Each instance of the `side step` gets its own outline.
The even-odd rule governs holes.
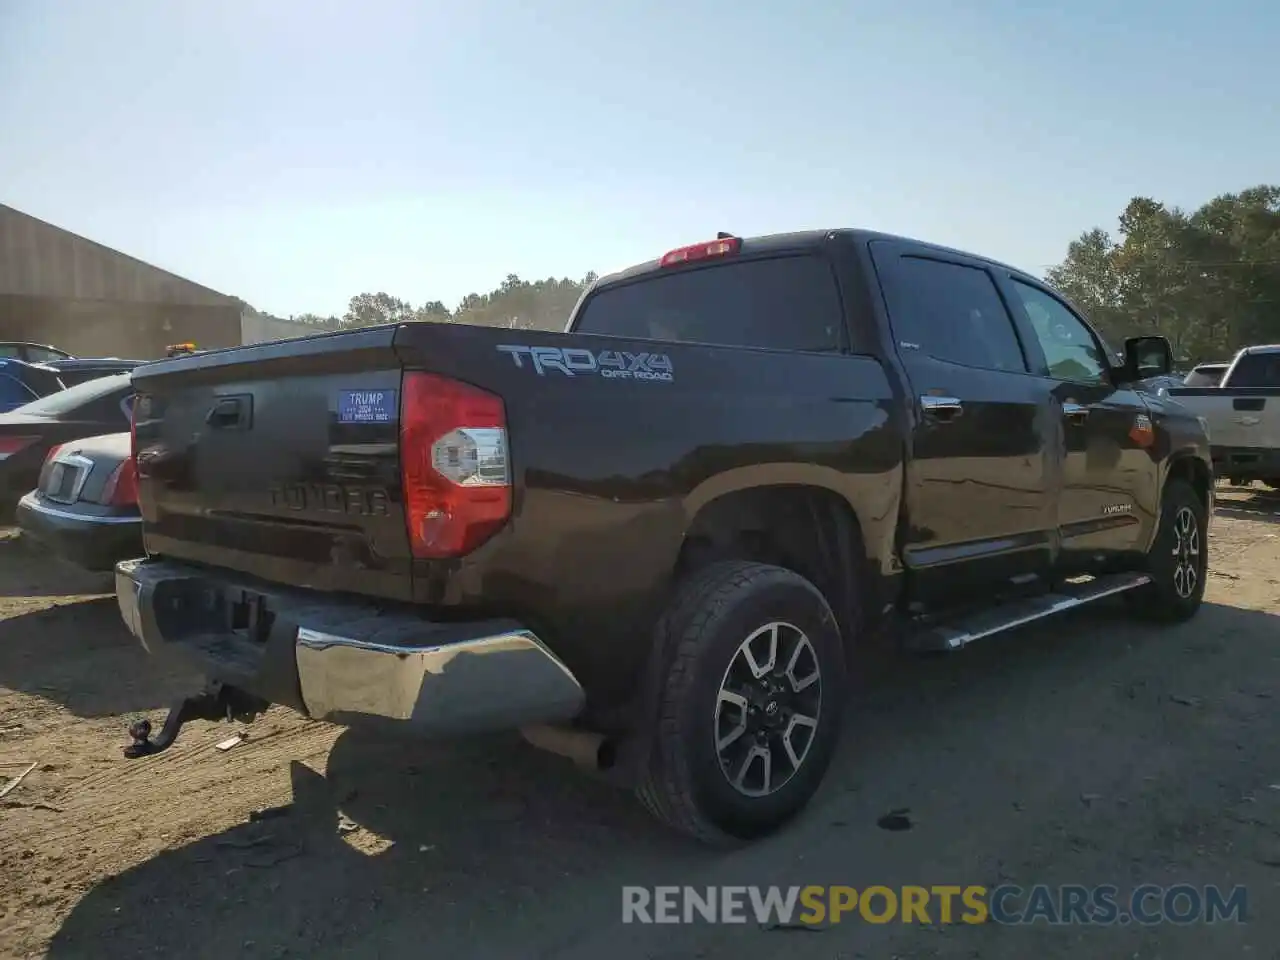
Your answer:
[[[916,652],[945,652],[957,650],[974,641],[1150,583],[1150,576],[1140,573],[1122,573],[1093,577],[1082,577],[1066,581],[1056,591],[1025,599],[1015,600],[940,623],[932,624],[909,632],[905,639],[906,649]]]

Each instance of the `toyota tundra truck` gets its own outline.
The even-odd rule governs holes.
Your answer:
[[[976,255],[863,230],[831,230],[743,239],[725,233],[591,283],[561,333],[413,321],[159,360],[136,371],[133,438],[147,557],[118,564],[115,581],[123,620],[150,653],[196,666],[209,684],[173,705],[160,732],[137,720],[125,755],[142,758],[167,748],[187,719],[254,718],[271,703],[338,724],[391,725],[424,737],[507,729],[628,787],[664,822],[706,843],[751,841],[789,822],[818,790],[840,733],[860,645],[885,642],[918,651],[952,652],[999,632],[1118,594],[1139,614],[1179,622],[1197,613],[1205,586],[1213,490],[1209,443],[1196,416],[1133,385],[1170,369],[1169,343],[1151,336],[1126,341],[1122,364],[1075,307],[1038,278]]]

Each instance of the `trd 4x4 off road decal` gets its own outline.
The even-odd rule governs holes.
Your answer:
[[[595,352],[582,348],[559,348],[544,346],[512,345],[498,345],[496,350],[511,356],[517,368],[524,368],[527,362],[540,377],[551,371],[571,377],[578,375],[596,375],[610,379],[625,379],[649,381],[670,382],[674,380],[673,365],[668,355],[610,350]]]

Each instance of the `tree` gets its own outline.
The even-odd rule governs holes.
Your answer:
[[[1227,358],[1244,344],[1280,341],[1280,186],[1259,186],[1233,194],[1222,194],[1190,214],[1146,197],[1133,197],[1119,218],[1118,241],[1102,228],[1091,229],[1070,244],[1063,262],[1045,273],[1049,282],[1071,297],[1111,340],[1154,332],[1169,338],[1180,361],[1193,362]]]
[[[409,303],[384,292],[362,293],[351,298],[347,312],[340,321],[342,326],[348,327],[364,326],[406,321],[414,318],[414,310]]]

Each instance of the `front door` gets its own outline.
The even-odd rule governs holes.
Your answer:
[[[1031,371],[1018,332],[986,264],[894,242],[873,242],[873,257],[885,296],[897,355],[909,384],[914,411],[906,473],[903,556],[914,595],[928,606],[973,598],[1016,577],[1047,571],[1054,553],[1056,516],[1053,507],[1060,463],[1049,383]]]
[[[1042,357],[1044,373],[1051,384],[1055,407],[1063,423],[1064,456],[1062,484],[1057,523],[1065,565],[1086,567],[1107,555],[1139,551],[1145,546],[1146,533],[1156,522],[1158,467],[1152,451],[1155,436],[1147,406],[1137,390],[1113,384],[1108,355],[1092,329],[1066,303],[1046,289],[1016,277],[1006,277],[1010,298]]]

